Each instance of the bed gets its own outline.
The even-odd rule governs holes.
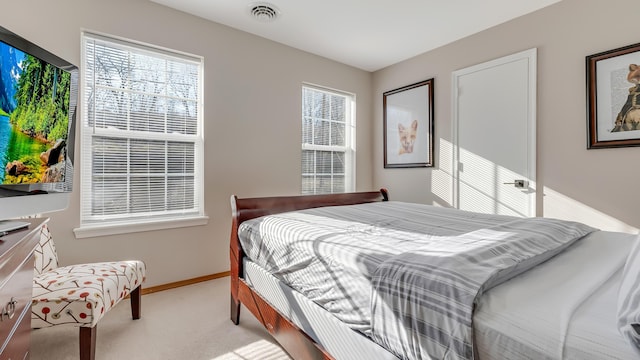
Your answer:
[[[505,216],[481,214],[417,204],[389,201],[387,190],[341,194],[251,198],[231,197],[232,221],[230,244],[231,278],[231,321],[239,324],[241,304],[245,306],[295,359],[605,359],[636,359],[640,356],[637,273],[640,266],[629,260],[640,251],[637,237],[630,234],[600,231],[583,224],[543,218],[524,219]]]

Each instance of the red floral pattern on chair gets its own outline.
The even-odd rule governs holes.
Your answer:
[[[43,225],[39,244],[35,252],[35,264],[34,271],[31,325],[33,329],[65,324],[82,327],[93,328],[106,313],[134,290],[138,289],[145,280],[146,268],[144,262],[136,260],[85,264],[58,267],[57,252],[47,225]],[[137,294],[139,300],[139,289]]]
[[[34,277],[36,277],[43,273],[58,267],[58,259],[56,249],[49,230],[47,226],[43,225],[40,230],[40,239],[39,243],[34,251],[35,262],[34,269]]]

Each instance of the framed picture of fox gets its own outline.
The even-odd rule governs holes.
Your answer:
[[[588,96],[588,149],[630,146],[640,146],[640,44],[636,44],[592,55],[586,57]]]
[[[433,94],[434,78],[420,82],[397,89],[385,92],[383,98],[384,168],[430,167],[434,166],[433,161]]]

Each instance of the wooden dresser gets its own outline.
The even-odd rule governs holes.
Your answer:
[[[41,218],[24,220],[30,223],[30,227],[13,232],[0,238],[0,360],[21,360],[29,358],[31,326],[31,308],[33,273],[34,263],[33,252],[39,241],[40,228],[48,219]]]

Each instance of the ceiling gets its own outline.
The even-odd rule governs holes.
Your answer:
[[[261,2],[250,0],[149,0],[154,2],[324,57],[368,71],[375,71],[515,18],[555,3],[561,0],[343,0],[269,0],[269,4],[279,11],[277,18],[270,22],[260,21],[251,16],[250,9]]]

